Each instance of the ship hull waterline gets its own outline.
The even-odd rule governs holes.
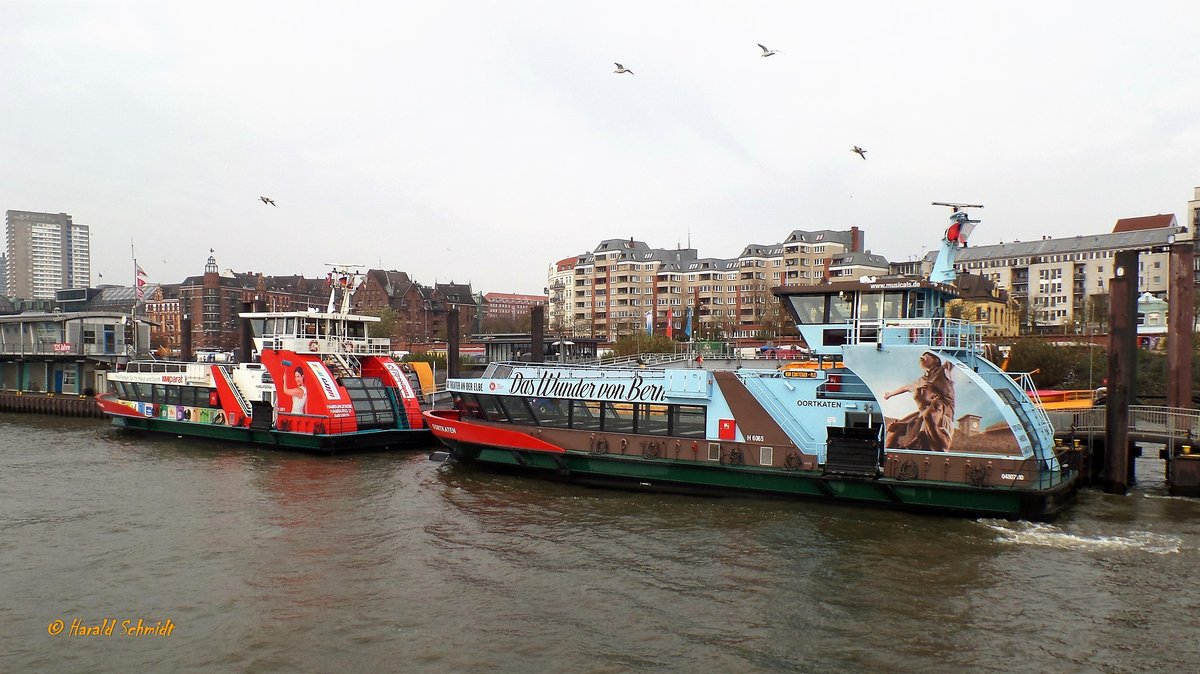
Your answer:
[[[820,500],[844,504],[867,505],[922,512],[1017,519],[1049,520],[1074,501],[1078,480],[1069,477],[1045,489],[978,487],[958,483],[832,474],[821,471],[765,469],[746,465],[712,464],[666,458],[647,459],[638,455],[598,454],[586,451],[545,452],[527,448],[466,441],[435,430],[435,434],[456,460],[493,470],[592,486],[630,490],[705,496],[746,495]],[[430,417],[433,423],[445,427],[446,418]]]
[[[344,434],[308,434],[214,424],[201,424],[142,417],[112,416],[112,424],[122,429],[254,445],[258,447],[318,454],[369,452],[399,449],[413,449],[427,447],[433,443],[433,437],[427,429],[387,429],[360,431]]]

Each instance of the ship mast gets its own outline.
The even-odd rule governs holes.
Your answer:
[[[932,205],[949,207],[953,210],[950,218],[951,224],[945,232],[942,239],[942,244],[930,275],[930,281],[945,284],[953,283],[956,278],[956,271],[954,266],[958,250],[966,247],[968,238],[976,225],[981,220],[972,220],[963,209],[970,208],[983,208],[983,205],[952,202],[932,202]]]
[[[344,315],[349,313],[351,295],[362,278],[362,274],[357,270],[363,265],[331,264],[327,262],[326,266],[331,268],[327,275],[327,282],[330,288],[330,294],[326,313],[334,314],[337,307],[339,313]]]

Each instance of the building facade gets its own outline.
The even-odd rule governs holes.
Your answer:
[[[686,335],[690,315],[693,339],[746,338],[765,331],[774,334],[795,329],[783,320],[769,289],[776,286],[818,283],[828,277],[835,257],[850,252],[862,252],[863,234],[856,226],[849,230],[792,231],[781,244],[746,246],[736,258],[700,258],[695,248],[657,249],[633,238],[604,240],[593,250],[550,266],[547,288],[551,325],[561,327],[561,334],[610,339],[650,329],[658,334]]]
[[[967,247],[960,251],[956,263],[957,270],[981,275],[1009,294],[1020,308],[1022,332],[1082,333],[1100,328],[1106,321],[1109,282],[1113,274],[1114,254],[1124,250],[1140,250],[1137,291],[1166,299],[1170,277],[1168,245],[1178,240],[1189,240],[1187,228],[1178,226],[1174,215],[1159,215],[1118,220],[1111,233],[1055,239],[1048,237],[1029,242],[1016,241],[992,245]]]
[[[88,225],[74,224],[70,215],[8,210],[6,214],[6,263],[5,284],[7,296],[25,299],[54,299],[56,291],[69,288],[87,288],[91,282],[90,259],[90,238]]]

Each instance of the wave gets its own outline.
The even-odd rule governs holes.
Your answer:
[[[1078,550],[1138,550],[1154,554],[1176,554],[1182,551],[1182,540],[1179,536],[1140,531],[1133,531],[1123,535],[1082,535],[1067,532],[1054,525],[1042,523],[989,521],[981,520],[982,524],[999,534],[998,542]]]

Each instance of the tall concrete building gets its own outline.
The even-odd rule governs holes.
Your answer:
[[[8,296],[24,299],[54,299],[56,291],[69,288],[85,288],[91,285],[90,262],[90,238],[88,225],[73,224],[71,216],[64,213],[56,214],[10,210],[6,212],[7,236],[7,263],[5,285]]]
[[[7,294],[7,253],[0,253],[0,296]]]

